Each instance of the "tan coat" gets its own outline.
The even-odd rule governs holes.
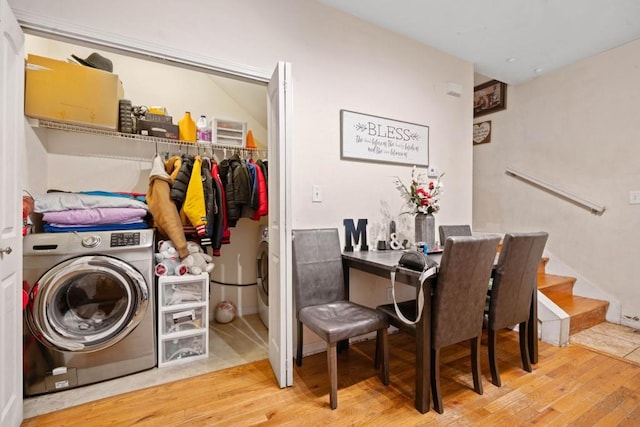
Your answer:
[[[149,187],[146,198],[149,210],[153,217],[155,225],[160,234],[172,241],[181,259],[186,258],[189,254],[186,239],[180,217],[175,205],[170,198],[170,192],[172,179],[166,171],[165,166],[160,156],[156,155],[153,160],[152,165],[152,169],[149,178]]]

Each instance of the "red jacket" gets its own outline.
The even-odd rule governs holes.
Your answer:
[[[268,200],[267,183],[261,169],[255,162],[252,158],[249,162],[255,166],[256,174],[258,185],[259,206],[251,220],[259,220],[261,216],[264,216],[268,214]]]

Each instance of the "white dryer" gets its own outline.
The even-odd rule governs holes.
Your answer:
[[[260,228],[259,242],[257,254],[257,266],[256,270],[257,274],[258,302],[258,311],[260,318],[266,327],[269,328],[269,235],[268,226],[264,226]]]
[[[152,368],[156,365],[156,337],[153,262],[154,230],[137,230],[133,231],[110,231],[28,234],[24,240],[24,259],[23,272],[26,289],[29,293],[29,302],[25,312],[25,324],[23,330],[24,370],[24,395],[29,396],[59,391],[114,378]]]

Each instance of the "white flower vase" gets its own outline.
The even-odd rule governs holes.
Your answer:
[[[435,245],[435,219],[433,215],[429,214],[417,214],[415,217],[415,243],[422,242],[427,243],[429,251],[434,249]]]

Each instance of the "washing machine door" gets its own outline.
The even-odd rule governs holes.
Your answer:
[[[116,258],[102,255],[88,255],[69,259],[58,264],[46,272],[31,289],[29,305],[26,311],[27,324],[34,336],[47,347],[62,351],[81,352],[90,352],[104,349],[123,339],[138,325],[148,306],[150,289],[143,276],[138,270],[129,264]]]

